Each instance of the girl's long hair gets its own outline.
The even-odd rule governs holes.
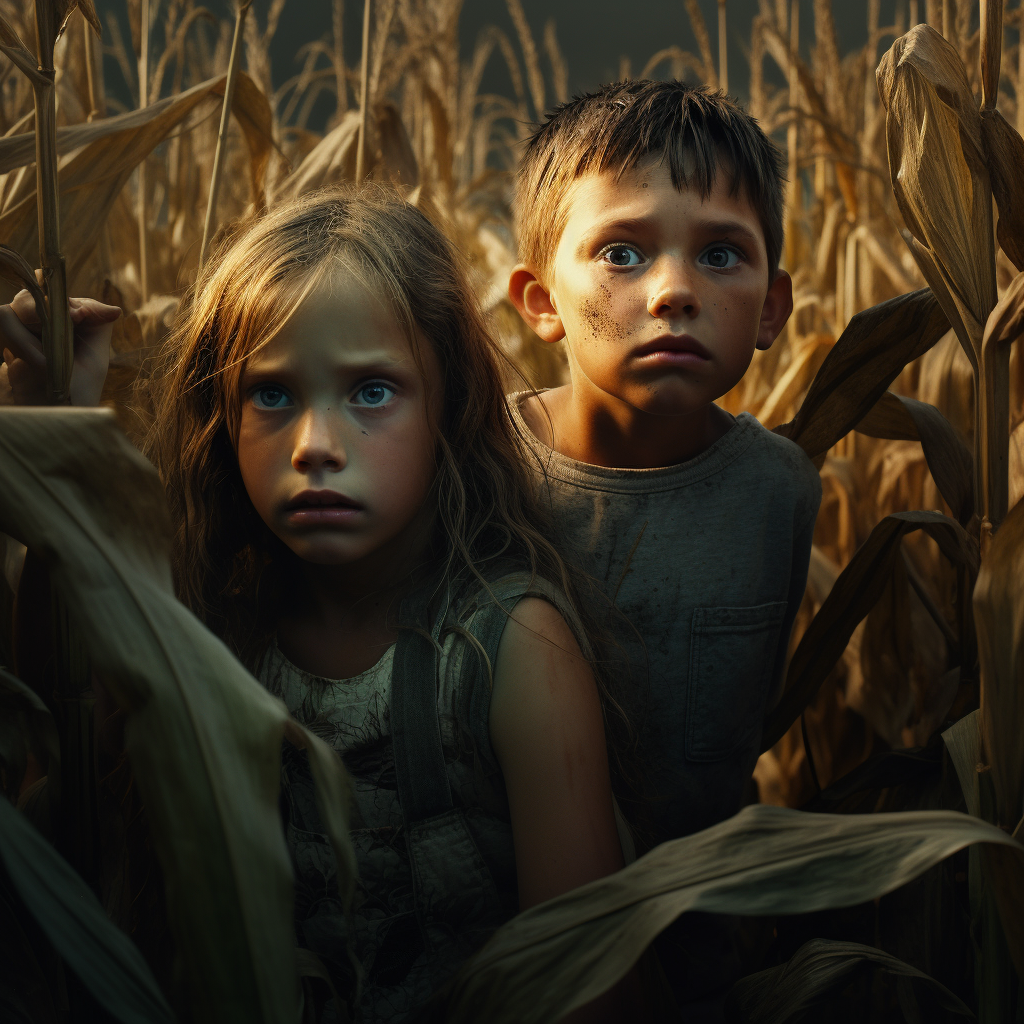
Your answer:
[[[334,187],[310,193],[258,219],[212,257],[186,299],[157,374],[155,419],[144,446],[164,480],[175,529],[174,572],[179,597],[254,671],[270,643],[296,559],[261,521],[245,491],[235,454],[241,415],[240,380],[248,359],[274,336],[309,293],[336,274],[352,274],[384,300],[412,341],[431,344],[441,369],[443,385],[437,443],[435,554],[442,576],[449,581],[487,581],[488,571],[510,560],[560,586],[580,613],[595,653],[603,649],[592,598],[581,591],[596,589],[564,562],[550,541],[550,511],[537,499],[524,445],[508,413],[501,370],[516,372],[491,337],[455,249],[421,211],[388,190],[374,187]],[[596,667],[611,751],[623,777],[623,753],[634,746],[625,690],[613,692],[613,675]]]

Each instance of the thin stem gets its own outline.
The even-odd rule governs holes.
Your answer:
[[[980,42],[982,97],[981,110],[994,110],[998,99],[998,88],[1000,73],[1002,36],[1003,6],[1002,0],[981,0],[980,15]]]
[[[46,361],[49,398],[53,404],[66,404],[70,397],[70,384],[73,361],[73,329],[69,314],[66,266],[61,247],[60,232],[58,159],[56,143],[56,96],[52,49],[48,47],[47,40],[52,38],[47,20],[53,12],[37,1],[36,12],[38,75],[32,80],[35,111],[35,140],[37,175],[37,209],[40,262],[43,290],[46,298],[47,320],[42,333],[42,343]]]
[[[217,201],[223,170],[223,163],[234,93],[242,46],[245,19],[253,0],[247,0],[238,9],[229,61],[218,136],[200,254],[200,269],[205,265],[209,244],[213,231]]]
[[[728,68],[727,45],[727,23],[726,0],[718,0],[718,31],[719,53],[719,87],[723,92],[728,93]]]
[[[92,35],[93,30],[87,19],[83,15],[81,22],[84,35],[83,36],[88,98],[90,108],[87,117],[90,122],[96,119],[102,112],[98,109],[95,69],[95,62]]]
[[[143,157],[138,166],[138,188],[137,211],[139,238],[139,271],[141,302],[146,303],[148,296],[148,255],[146,217],[147,212],[146,195],[147,191],[146,172],[146,161]],[[148,104],[148,93],[150,26],[150,0],[140,0],[141,14],[141,29],[140,52],[138,67],[139,97],[139,108],[144,109]]]
[[[368,111],[369,101],[368,96],[369,74],[369,47],[371,12],[371,0],[364,0],[364,9],[360,85],[360,127],[357,150],[356,171],[356,183],[361,182],[365,176],[366,168],[366,139],[368,127]]]

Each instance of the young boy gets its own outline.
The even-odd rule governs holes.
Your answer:
[[[778,267],[783,239],[781,158],[755,120],[725,97],[677,82],[630,81],[578,98],[556,109],[528,142],[516,183],[515,214],[522,261],[510,275],[509,296],[531,328],[546,342],[566,341],[571,382],[554,390],[511,396],[513,415],[537,455],[565,554],[602,583],[607,595],[634,625],[645,649],[650,691],[640,733],[646,815],[654,843],[703,829],[739,811],[759,750],[763,715],[778,695],[790,631],[803,594],[821,489],[818,473],[797,445],[768,431],[746,412],[734,418],[713,403],[742,379],[755,349],[769,349],[792,312],[791,278]]]

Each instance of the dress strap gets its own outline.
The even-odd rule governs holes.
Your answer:
[[[443,754],[437,710],[439,648],[429,629],[428,604],[430,593],[428,589],[421,589],[404,600],[401,607],[401,620],[404,626],[397,641],[393,668],[390,713],[398,796],[406,825],[440,815],[454,806]]]

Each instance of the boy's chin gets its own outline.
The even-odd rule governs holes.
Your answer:
[[[678,381],[661,381],[653,386],[649,385],[624,388],[615,396],[638,411],[647,415],[670,418],[678,418],[696,415],[710,407],[718,396],[704,389],[695,388],[688,382]]]

